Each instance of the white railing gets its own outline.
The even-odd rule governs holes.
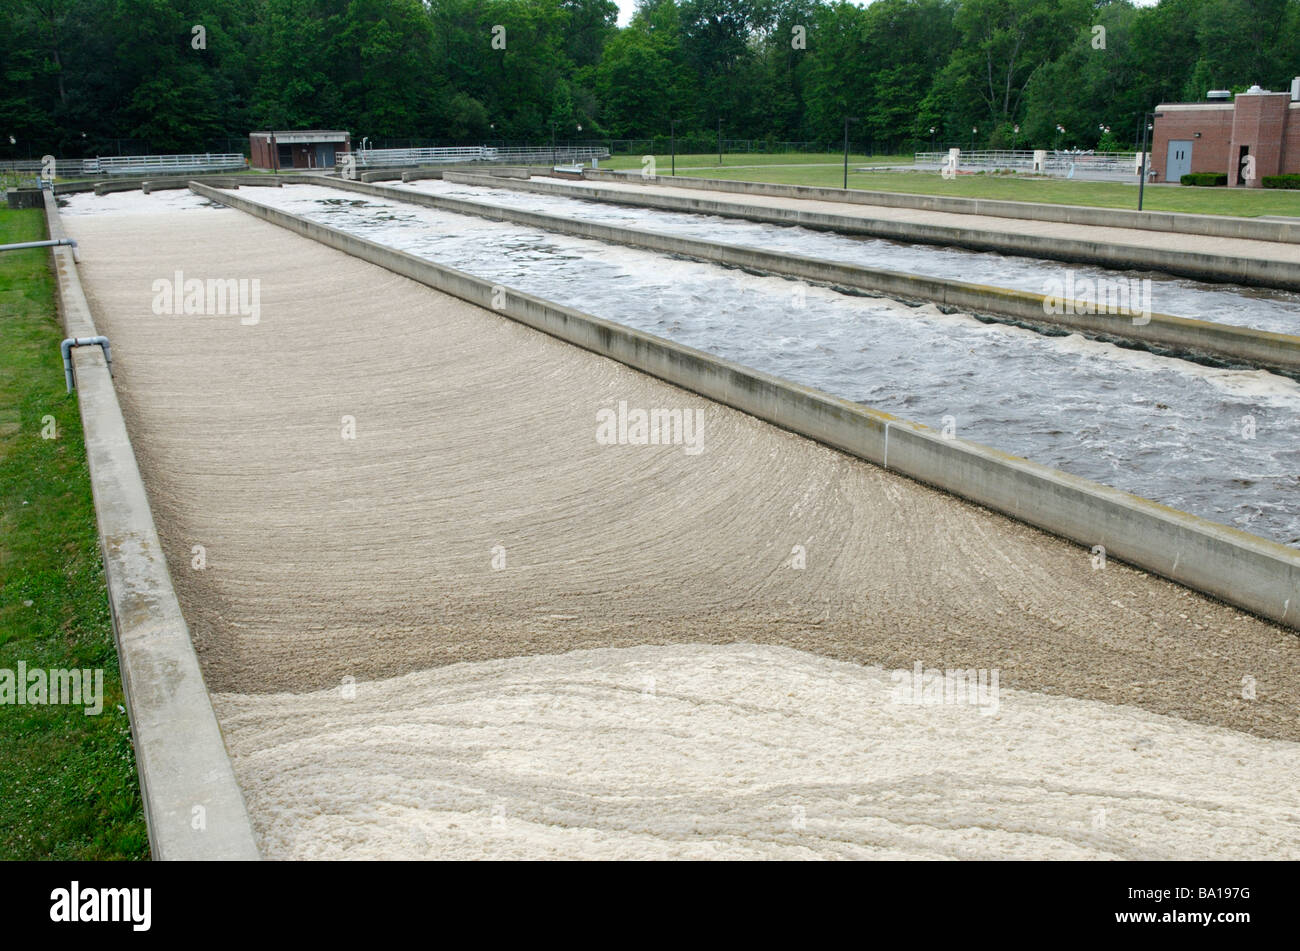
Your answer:
[[[112,175],[136,173],[187,172],[202,170],[219,170],[242,169],[247,167],[247,159],[240,153],[203,153],[199,154],[100,157],[83,161],[81,170],[82,174],[107,174]]]
[[[0,174],[21,177],[38,177],[44,172],[44,164],[40,159],[0,162]],[[76,174],[81,174],[83,159],[56,159],[55,177],[65,177]]]
[[[1041,172],[1048,174],[1068,173],[1072,168],[1077,172],[1086,171],[1137,176],[1137,152],[1105,152],[1062,150],[1047,150]],[[1001,169],[1033,171],[1035,151],[1031,150],[987,150],[973,151],[961,150],[959,168]],[[914,166],[941,166],[947,162],[948,152],[917,152],[914,156]]]
[[[606,148],[542,147],[521,148],[463,147],[396,149],[373,149],[359,150],[355,153],[358,168],[375,168],[473,162],[505,162],[519,164],[546,164],[554,162],[581,162],[609,157],[609,152]]]

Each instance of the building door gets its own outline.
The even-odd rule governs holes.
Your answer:
[[[335,166],[335,155],[336,145],[328,143],[318,143],[316,149],[316,166],[322,168],[328,168]]]
[[[1178,182],[1182,175],[1191,173],[1191,159],[1193,142],[1189,140],[1170,140],[1168,148],[1165,179],[1169,182]]]

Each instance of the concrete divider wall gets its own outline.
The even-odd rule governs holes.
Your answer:
[[[969,249],[1108,266],[1119,269],[1154,270],[1201,280],[1300,290],[1300,263],[1266,259],[1207,254],[1075,239],[985,231],[976,227],[964,228],[751,205],[652,192],[638,193],[537,181],[504,183],[487,177],[463,173],[448,173],[444,178],[450,182],[491,187],[500,187],[631,206],[711,215],[918,243],[965,247]]]
[[[1300,223],[1270,221],[1239,217],[1048,204],[1027,202],[790,185],[685,176],[658,176],[648,180],[638,171],[627,172],[602,169],[588,169],[583,173],[587,179],[723,191],[745,194],[832,201],[960,214],[967,214],[1083,225],[1172,232],[1220,237],[1300,243]]]
[[[439,180],[443,178],[445,171],[468,170],[468,166],[454,166],[445,168],[430,168],[410,170],[402,172],[400,177],[403,182],[434,179]],[[534,171],[527,167],[491,166],[477,169],[480,174],[487,174],[495,177],[512,178],[526,180],[530,178]],[[362,181],[372,181],[377,180],[366,178],[363,174]]]
[[[833,286],[872,291],[903,300],[932,302],[971,313],[991,315],[1041,327],[1062,328],[1101,339],[1134,343],[1159,352],[1268,369],[1295,376],[1300,374],[1300,337],[1160,314],[1151,314],[1147,323],[1134,324],[1132,312],[1056,314],[1046,312],[1043,295],[951,280],[913,275],[808,257],[609,225],[379,185],[340,180],[329,182],[332,187],[457,213],[527,225],[537,228]]]
[[[756,417],[1080,543],[1105,546],[1108,554],[1289,626],[1300,627],[1300,551],[967,441],[947,439],[929,428],[750,369],[685,346],[485,281],[476,277],[252,201],[196,183],[195,192],[462,299]]]
[[[423,167],[411,168],[402,166],[364,171],[358,176],[361,182],[391,181],[395,180],[408,181],[427,179],[441,179],[446,171],[458,170],[472,171],[497,177],[528,179],[533,171],[526,167],[501,166],[484,163],[475,163],[464,165],[450,165],[438,167]],[[550,171],[543,168],[538,171]]]
[[[54,188],[57,194],[93,190],[96,195],[135,190],[141,190],[146,194],[156,191],[167,190],[182,190],[187,188],[190,181],[198,181],[224,188],[235,188],[241,186],[279,187],[282,183],[276,176],[246,175],[238,176],[204,176],[197,178],[190,176],[166,178],[152,178],[118,179],[95,183],[87,183],[82,188]]]
[[[79,403],[118,656],[153,858],[157,860],[258,859],[259,855],[241,791],[236,782],[185,621],[177,601],[111,377],[98,346],[72,350]],[[52,248],[62,318],[68,336],[94,336],[96,331],[69,247]],[[65,237],[53,196],[44,203],[51,237]],[[49,359],[57,366],[59,355],[52,351]]]

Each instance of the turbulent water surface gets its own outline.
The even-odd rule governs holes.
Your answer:
[[[1267,372],[1216,369],[1071,336],[1054,337],[878,298],[861,297],[647,252],[313,186],[241,191],[250,198],[523,291],[666,337],[746,365],[982,443],[1291,545],[1300,546],[1300,384]],[[68,213],[90,212],[117,196],[73,196]],[[196,197],[172,193],[167,206],[203,206]],[[912,248],[910,254],[963,255],[939,249]],[[640,220],[642,211],[612,208]],[[890,261],[892,268],[912,269],[910,262]],[[158,202],[158,195],[121,201]],[[573,202],[583,212],[599,206]]]

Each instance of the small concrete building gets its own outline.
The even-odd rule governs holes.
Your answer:
[[[262,131],[250,133],[250,167],[264,169],[282,169],[329,168],[336,166],[338,154],[350,152],[350,135],[348,131],[328,130],[287,130],[283,131]]]
[[[1178,182],[1183,174],[1203,172],[1227,173],[1229,186],[1260,187],[1263,176],[1300,172],[1300,78],[1295,79],[1290,92],[1271,92],[1256,85],[1232,99],[1229,91],[1211,91],[1204,103],[1167,103],[1157,106],[1150,159],[1155,181]],[[1248,180],[1245,174],[1253,157],[1254,177]]]

